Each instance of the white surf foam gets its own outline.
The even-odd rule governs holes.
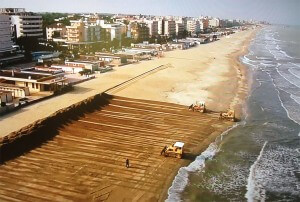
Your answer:
[[[255,179],[256,177],[256,168],[263,154],[264,149],[267,143],[268,142],[265,142],[261,150],[259,155],[254,163],[250,168],[250,171],[248,179],[248,183],[246,187],[247,189],[245,196],[246,197],[248,202],[261,201],[265,201],[265,191],[262,185],[258,184]]]
[[[216,138],[215,142],[211,143],[207,149],[198,156],[197,156],[195,160],[186,167],[181,167],[178,172],[173,181],[171,186],[168,191],[168,197],[165,202],[168,202],[181,201],[181,193],[183,192],[189,181],[188,178],[190,173],[202,170],[205,166],[205,161],[208,159],[212,159],[216,154],[219,150],[219,145],[222,140],[224,135],[228,134],[228,132],[237,127],[240,124],[235,124],[235,125],[223,132],[220,136]]]
[[[295,119],[291,117],[289,110],[285,107],[283,102],[280,96],[280,93],[276,86],[274,82],[274,80],[270,74],[269,72],[268,74],[272,81],[272,83],[274,87],[277,92],[278,97],[281,104],[281,105],[286,112],[289,119],[293,121],[295,123],[299,125],[300,125],[300,121],[298,119],[298,121]],[[277,87],[280,89],[282,88]]]

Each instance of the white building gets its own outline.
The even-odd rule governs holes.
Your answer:
[[[40,16],[30,12],[26,12],[24,8],[0,8],[0,13],[11,16],[11,22],[14,27],[15,37],[18,38],[23,36],[26,37],[36,37],[41,38],[43,37],[42,22],[42,16]]]
[[[157,19],[158,25],[158,34],[160,35],[164,35],[164,20],[163,19],[159,19],[158,21]]]
[[[192,33],[193,34],[199,33],[202,29],[203,31],[203,24],[201,20],[200,21],[198,20],[188,20],[187,23],[187,31]]]
[[[214,19],[210,19],[209,22],[209,27],[213,28],[214,27],[219,27],[220,23],[220,20],[216,18],[212,18]]]
[[[120,23],[114,23],[106,24],[104,20],[97,20],[97,25],[98,25],[102,26],[100,27],[106,29],[106,31],[110,33],[111,37],[111,41],[112,40],[115,38],[119,40],[121,40],[122,34],[125,34],[126,32],[126,26],[124,24]]]
[[[158,21],[154,20],[148,20],[144,22],[147,24],[147,25],[149,29],[149,36],[157,36],[158,34]]]
[[[52,25],[51,25],[46,28],[46,37],[48,41],[51,40],[53,40],[53,36],[54,38],[55,34],[57,34],[59,38],[66,38],[67,36],[67,31],[66,26],[61,23],[56,23]]]
[[[8,53],[14,50],[12,46],[13,44],[12,40],[11,39],[11,30],[10,17],[6,15],[0,15],[0,58],[6,53]]]

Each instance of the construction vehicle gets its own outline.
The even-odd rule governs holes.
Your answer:
[[[222,120],[228,120],[234,122],[235,120],[235,111],[233,110],[229,110],[226,112],[221,112],[220,115],[219,119]]]
[[[167,146],[164,147],[161,153],[161,155],[165,155],[163,156],[168,157],[182,158],[183,154],[183,149],[184,143],[182,142],[175,142],[173,145]]]
[[[198,112],[204,113],[206,109],[205,106],[205,102],[201,101],[203,102],[198,102],[197,100],[196,104],[193,104],[189,106],[189,110],[195,111]]]

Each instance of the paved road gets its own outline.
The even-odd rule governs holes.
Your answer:
[[[10,133],[20,129],[40,119],[44,118],[61,109],[81,101],[91,96],[95,95],[104,91],[116,85],[150,70],[157,67],[157,64],[159,63],[163,64],[163,60],[158,61],[158,59],[153,60],[141,62],[141,63],[120,67],[113,71],[104,74],[96,75],[96,78],[76,85],[73,91],[60,96],[55,97],[32,105],[30,105],[15,112],[0,117],[0,137],[6,136]]]

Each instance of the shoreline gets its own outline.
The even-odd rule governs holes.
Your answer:
[[[249,46],[252,40],[255,36],[258,31],[257,29],[248,39],[243,42],[243,50],[236,51],[230,54],[229,59],[232,65],[236,71],[236,75],[239,79],[237,83],[238,83],[237,91],[235,96],[230,104],[230,108],[236,109],[237,116],[241,119],[243,115],[243,106],[245,103],[245,97],[247,97],[249,90],[249,82],[247,66],[240,61],[240,57],[246,55],[249,51]],[[227,126],[224,125],[220,131],[216,131],[211,134],[200,144],[196,151],[197,155],[198,156],[208,148],[210,144],[214,142],[217,138],[227,130],[232,128],[235,124],[230,124]],[[159,201],[165,201],[168,197],[168,192],[173,183],[174,179],[178,172],[181,167],[185,167],[194,161],[185,162],[178,166],[177,171],[173,173],[170,176],[167,183],[163,190],[162,195]],[[236,99],[238,99],[239,103],[235,103]]]

